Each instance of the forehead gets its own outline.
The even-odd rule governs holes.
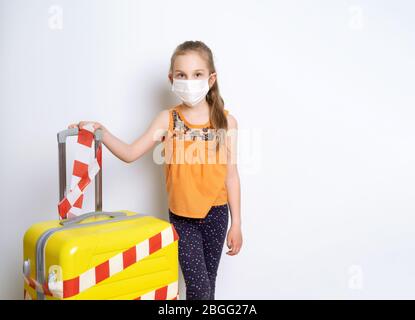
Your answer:
[[[182,55],[178,55],[175,59],[173,67],[173,71],[180,70],[184,72],[191,72],[195,70],[203,69],[207,71],[209,70],[207,63],[203,57],[198,53],[193,51],[187,53]]]

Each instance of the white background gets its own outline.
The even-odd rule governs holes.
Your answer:
[[[415,298],[414,218],[415,168],[415,105],[414,74],[415,70],[414,21],[415,6],[413,1],[322,1],[154,1],[92,1],[0,0],[0,117],[1,121],[0,194],[1,230],[0,299],[22,299],[22,241],[25,230],[33,223],[57,218],[58,170],[56,133],[71,123],[86,120],[100,121],[125,142],[131,142],[143,133],[157,112],[176,103],[167,79],[170,56],[177,45],[186,40],[203,40],[212,50],[216,60],[219,84],[227,109],[237,118],[240,129],[240,173],[242,189],[242,226],[244,243],[240,254],[232,258],[223,253],[218,273],[216,299],[327,299]],[[168,219],[163,167],[153,163],[151,151],[133,164],[125,164],[104,148],[103,165],[104,210],[128,209]],[[180,273],[180,295],[185,298],[184,281]],[[88,192],[87,208],[92,210],[93,194]]]

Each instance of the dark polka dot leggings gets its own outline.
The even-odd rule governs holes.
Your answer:
[[[169,210],[169,220],[174,226],[179,236],[179,261],[186,285],[186,300],[214,300],[216,276],[227,232],[228,222],[228,204],[212,206],[205,218],[193,218],[178,216]]]

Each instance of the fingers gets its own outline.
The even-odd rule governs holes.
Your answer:
[[[227,245],[230,250],[225,253],[231,256],[237,255],[239,253],[241,246],[242,245],[238,243],[232,239],[228,239],[227,244]]]
[[[88,121],[81,121],[78,123],[74,123],[69,125],[67,129],[74,128],[82,129],[86,124],[91,123],[93,124],[93,128],[96,129],[100,128],[100,124],[98,122]]]
[[[94,122],[93,125],[94,130],[101,128],[101,124],[97,122]]]
[[[78,124],[70,124],[68,127],[68,129],[74,128],[78,127]]]
[[[237,246],[233,246],[235,247],[231,247],[233,248],[227,252],[225,252],[229,255],[233,256],[239,253],[240,249],[241,248]]]
[[[228,247],[230,250],[225,253],[232,256],[235,255],[239,252],[238,244],[237,246],[234,241],[231,239],[232,240],[228,241]]]
[[[88,123],[90,122],[87,121],[80,121],[78,125],[79,129],[81,129]]]
[[[229,254],[227,255],[233,256],[238,254],[240,250],[240,247],[234,246],[236,247],[234,247],[226,253]]]
[[[83,121],[82,121],[78,123],[70,124],[68,127],[68,129],[72,128],[76,128],[81,129],[85,122]]]

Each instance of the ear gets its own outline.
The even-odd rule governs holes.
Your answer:
[[[173,83],[173,77],[171,73],[169,73],[168,76],[168,78],[171,84]]]
[[[210,89],[214,84],[216,80],[216,71],[215,73],[213,73],[210,75],[209,84]]]

